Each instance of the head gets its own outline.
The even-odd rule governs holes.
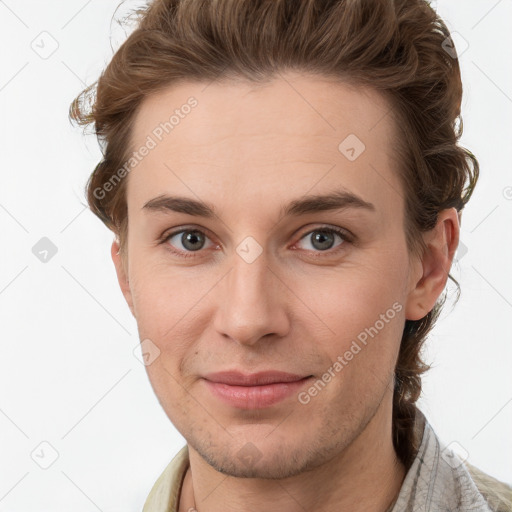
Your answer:
[[[348,447],[376,414],[388,409],[393,443],[399,458],[408,466],[415,452],[413,429],[423,372],[427,370],[420,351],[440,312],[445,298],[443,292],[457,244],[461,214],[479,177],[476,157],[458,144],[462,129],[460,110],[462,91],[458,61],[443,49],[449,29],[424,0],[329,1],[243,0],[193,1],[155,1],[139,12],[140,22],[96,82],[74,100],[69,115],[80,124],[93,124],[104,154],[87,183],[89,208],[115,233],[112,254],[122,291],[137,321],[141,340],[150,339],[161,355],[147,367],[151,383],[167,415],[190,444],[218,469],[243,476],[291,474],[283,461],[289,458],[300,470],[316,465],[330,452]],[[320,378],[330,373],[329,384],[274,409],[241,412],[219,405],[204,388],[203,374],[235,367],[249,373],[271,368]],[[233,455],[251,439],[269,463],[250,475],[234,463]],[[340,198],[343,191],[345,207],[324,207]],[[162,195],[181,198],[170,207]],[[341,371],[332,366],[340,355],[344,360]],[[299,421],[305,412],[312,423]],[[312,430],[318,441],[311,448]]]

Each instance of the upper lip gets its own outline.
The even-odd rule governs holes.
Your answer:
[[[221,372],[211,373],[202,376],[207,380],[218,383],[222,383],[230,385],[250,386],[286,382],[292,382],[304,379],[309,376],[300,375],[278,371],[264,371],[252,374],[244,374],[238,371],[225,371]]]

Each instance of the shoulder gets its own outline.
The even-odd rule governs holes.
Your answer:
[[[485,499],[493,512],[510,512],[512,509],[512,487],[509,485],[485,473],[476,467],[470,464],[466,461],[464,463],[471,477],[479,491]]]
[[[143,510],[143,512],[175,512],[177,509],[183,478],[187,469],[189,464],[188,445],[185,445],[174,457],[161,474],[153,486],[146,500]]]

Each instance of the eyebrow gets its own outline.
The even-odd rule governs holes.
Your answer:
[[[337,210],[345,210],[351,208],[375,212],[376,208],[373,204],[364,200],[360,197],[346,190],[341,189],[325,195],[308,195],[292,201],[288,204],[281,207],[281,216],[297,216],[319,212]],[[185,197],[177,196],[161,195],[148,201],[144,204],[142,209],[148,211],[161,211],[165,212],[169,211],[207,218],[209,219],[217,216],[215,207],[211,204],[201,201]]]

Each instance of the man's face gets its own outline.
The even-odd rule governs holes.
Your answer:
[[[134,148],[140,148],[151,137],[158,143],[129,174],[127,192],[128,215],[127,274],[129,288],[124,292],[136,318],[140,335],[156,358],[146,367],[152,386],[166,414],[191,446],[216,469],[234,476],[275,477],[289,476],[318,465],[350,447],[372,424],[389,436],[394,367],[414,285],[422,271],[408,256],[404,231],[404,201],[393,152],[394,129],[386,101],[376,93],[308,77],[289,74],[263,86],[234,83],[183,83],[147,98],[137,115],[133,135]],[[235,369],[247,375],[272,369],[310,378],[295,386],[289,395],[271,403],[243,398],[230,402],[220,398],[204,378],[207,374]],[[184,198],[214,207],[215,214],[210,217],[143,206],[162,195]],[[285,215],[291,203],[338,192],[357,195],[367,206],[351,203],[332,209],[297,208]],[[159,142],[154,130],[193,96],[198,101]]]

